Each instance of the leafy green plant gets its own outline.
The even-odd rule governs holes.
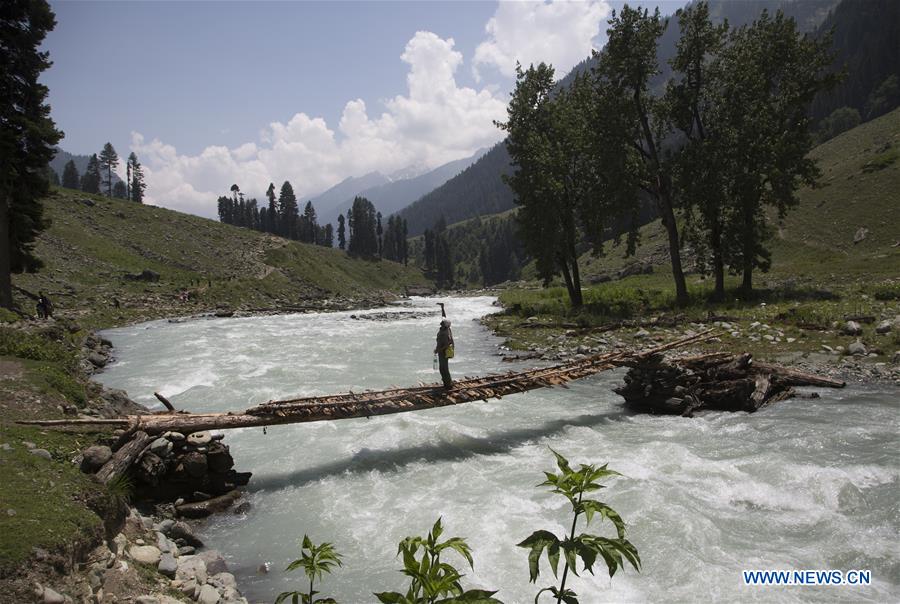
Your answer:
[[[441,560],[441,553],[447,550],[453,550],[466,559],[472,569],[473,561],[470,548],[463,538],[452,537],[442,542],[437,541],[444,531],[439,517],[426,538],[418,537],[408,537],[401,541],[398,548],[398,555],[402,555],[404,568],[401,572],[412,579],[411,583],[405,595],[397,592],[383,592],[374,594],[383,604],[453,604],[457,603],[480,604],[503,604],[498,600],[492,597],[497,591],[473,590],[464,591],[459,580],[464,576],[450,564]],[[415,558],[422,549],[421,559]]]
[[[531,582],[536,582],[539,575],[539,561],[545,548],[554,576],[558,576],[557,571],[561,554],[566,559],[559,586],[544,587],[535,596],[535,604],[544,592],[550,592],[556,599],[556,603],[578,604],[577,594],[565,586],[569,571],[578,576],[576,563],[580,557],[584,569],[593,574],[593,566],[599,556],[606,564],[611,578],[627,560],[636,570],[640,571],[640,560],[637,549],[625,538],[625,524],[619,514],[605,503],[592,499],[584,499],[585,494],[605,487],[597,482],[601,478],[621,475],[607,468],[607,463],[600,467],[581,464],[576,472],[565,458],[551,449],[556,458],[560,474],[545,472],[547,480],[539,485],[553,487],[551,492],[565,496],[572,505],[573,515],[570,535],[562,540],[548,530],[538,530],[517,545],[530,550],[528,558]],[[595,515],[610,520],[616,528],[617,538],[609,538],[587,533],[575,534],[578,518],[583,515],[588,526]]]
[[[279,604],[290,598],[291,604],[337,604],[333,598],[314,598],[319,592],[314,590],[314,580],[321,581],[324,573],[331,573],[335,566],[342,566],[341,555],[336,551],[331,543],[325,542],[315,546],[305,533],[301,545],[301,557],[288,565],[286,571],[292,571],[302,567],[309,580],[309,587],[308,592],[291,591],[279,593],[274,604]]]

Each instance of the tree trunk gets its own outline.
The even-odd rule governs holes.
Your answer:
[[[672,271],[676,289],[676,303],[681,306],[686,306],[688,302],[688,296],[685,278],[681,262],[679,236],[677,226],[669,192],[659,188],[658,199],[664,225],[667,232]]]
[[[568,264],[566,260],[562,259],[560,262],[561,266],[561,271],[563,274],[567,290],[570,300],[570,302],[573,308],[577,308],[580,304],[577,300],[578,296],[575,290]]]
[[[687,289],[680,256],[680,244],[679,237],[670,190],[658,156],[656,144],[649,122],[649,118],[641,100],[641,90],[635,90],[634,100],[638,113],[644,139],[652,165],[651,169],[656,178],[655,191],[661,218],[667,232],[672,271],[676,289],[676,304],[683,306],[688,303]]]
[[[724,278],[724,262],[723,258],[721,236],[718,227],[714,227],[711,233],[711,245],[713,252],[713,267],[715,282],[715,287],[713,297],[714,301],[721,301],[725,299]]]
[[[746,261],[743,271],[742,285],[741,288],[745,294],[750,294],[752,291],[752,261]]]
[[[580,276],[577,253],[575,247],[574,233],[576,229],[572,223],[569,227],[573,236],[568,237],[566,244],[567,245],[566,254],[571,265],[571,276],[572,286],[570,290],[570,297],[573,309],[580,309],[583,304],[583,298],[581,289]]]
[[[9,197],[5,194],[0,194],[0,306],[11,309],[13,305],[11,277],[11,268],[9,226]]]

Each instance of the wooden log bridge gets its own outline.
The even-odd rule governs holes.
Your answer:
[[[102,427],[124,429],[128,435],[139,431],[150,435],[173,431],[189,433],[198,431],[267,426],[366,417],[435,408],[487,400],[546,387],[564,386],[569,382],[620,366],[630,366],[666,351],[703,341],[715,336],[713,329],[640,351],[618,351],[595,355],[548,367],[458,380],[450,391],[437,384],[413,387],[309,397],[267,402],[240,412],[196,413],[168,411],[109,419],[38,420],[18,422],[23,424],[53,427]]]

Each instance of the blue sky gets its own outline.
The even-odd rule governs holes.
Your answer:
[[[310,196],[345,178],[378,169],[386,174],[412,164],[434,167],[501,139],[491,120],[504,118],[514,60],[553,62],[562,74],[604,42],[607,13],[622,2],[581,2],[121,2],[52,1],[58,24],[44,45],[55,65],[41,78],[49,87],[52,115],[66,135],[60,146],[74,153],[91,153],[110,140],[123,157],[133,149],[146,166],[152,203],[212,216],[215,197],[236,181],[251,195],[260,195],[270,181],[291,180],[302,196]],[[660,7],[670,13],[679,3],[669,2]]]

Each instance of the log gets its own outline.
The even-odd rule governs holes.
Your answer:
[[[242,496],[242,492],[236,489],[223,495],[199,502],[193,503],[186,503],[175,507],[177,515],[188,518],[195,519],[207,517],[213,513],[225,511],[238,499]]]
[[[150,443],[152,439],[146,432],[140,431],[136,431],[131,441],[120,448],[112,457],[97,473],[97,478],[104,484],[108,483],[113,479],[125,473]]]
[[[565,383],[633,362],[653,358],[665,351],[713,337],[714,333],[710,330],[641,351],[604,353],[554,366],[529,370],[518,373],[507,373],[456,382],[450,394],[437,384],[413,388],[302,398],[264,403],[242,412],[194,414],[182,413],[163,413],[151,415],[133,416],[115,421],[122,426],[149,434],[159,434],[167,431],[190,432],[311,422],[366,417],[441,407],[494,398]],[[19,422],[30,425],[44,425],[86,426],[93,424],[99,420],[34,420]]]
[[[784,367],[779,365],[754,361],[751,370],[755,373],[765,373],[777,376],[779,380],[790,386],[815,386],[835,388],[842,388],[846,386],[846,382],[824,377],[809,373]]]
[[[158,392],[154,392],[154,396],[171,412],[175,412],[176,410],[170,401],[164,396]]]

